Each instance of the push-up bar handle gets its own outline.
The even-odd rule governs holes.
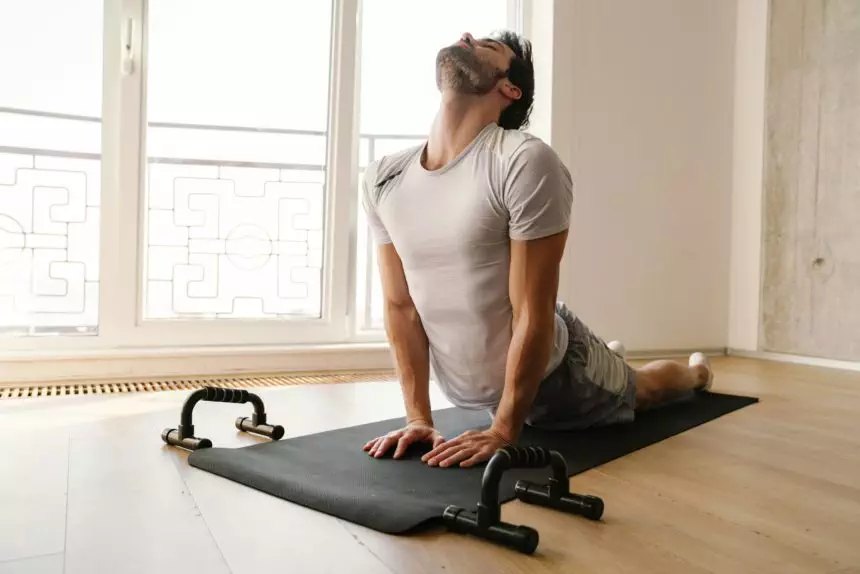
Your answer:
[[[285,434],[282,425],[268,425],[264,404],[260,397],[243,389],[232,389],[207,386],[192,392],[184,402],[181,413],[179,426],[175,429],[165,429],[162,433],[162,439],[165,443],[190,450],[195,450],[212,447],[212,443],[209,439],[194,437],[195,430],[192,417],[194,408],[200,401],[234,403],[252,403],[254,410],[252,418],[242,417],[236,420],[236,426],[239,430],[258,434],[278,441]]]
[[[251,402],[254,407],[254,413],[259,419],[257,424],[265,424],[266,415],[263,402],[258,396],[243,389],[236,389],[213,387],[207,386],[192,392],[183,405],[181,413],[179,430],[182,437],[193,436],[194,430],[192,419],[193,409],[199,401],[234,403],[243,403]]]
[[[556,451],[550,451],[544,448],[536,447],[522,447],[508,446],[498,450],[488,463],[482,479],[481,501],[479,505],[479,516],[486,524],[500,521],[499,487],[502,476],[507,470],[517,468],[524,469],[551,466],[554,478],[562,477],[567,480],[567,469],[565,459]]]

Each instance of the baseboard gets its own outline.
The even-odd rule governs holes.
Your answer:
[[[701,352],[710,357],[717,357],[724,356],[728,353],[725,347],[709,348],[653,350],[628,351],[626,355],[626,359],[635,360],[685,359],[695,352]]]
[[[746,350],[729,348],[726,353],[731,356],[797,364],[860,372],[860,362],[787,354],[759,351],[750,351]]]
[[[391,355],[387,344],[351,344],[341,345],[267,347],[209,347],[170,349],[129,349],[94,352],[65,352],[61,354],[30,356],[0,359],[0,386],[7,386],[41,382],[45,383],[126,379],[151,379],[159,377],[252,375],[264,373],[330,372],[392,369]]]

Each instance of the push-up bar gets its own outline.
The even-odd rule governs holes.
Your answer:
[[[499,484],[504,473],[509,469],[551,467],[552,475],[547,483],[543,485],[521,480],[515,484],[515,496],[523,502],[547,507],[595,520],[600,520],[604,509],[603,501],[599,497],[570,493],[568,486],[568,478],[566,462],[560,453],[542,448],[508,446],[497,451],[486,466],[482,479],[481,497],[474,512],[454,506],[448,506],[443,513],[443,522],[453,531],[478,536],[528,554],[533,553],[538,546],[539,536],[537,531],[527,526],[515,525],[501,521],[501,508],[499,502]]]
[[[243,389],[235,389],[212,387],[204,387],[191,393],[183,405],[180,417],[180,423],[178,427],[164,429],[161,436],[165,443],[192,451],[212,447],[211,439],[193,436],[195,431],[192,418],[193,409],[199,401],[234,403],[243,403],[251,402],[254,408],[252,417],[240,417],[236,419],[235,425],[238,430],[247,432],[278,440],[284,436],[283,426],[267,424],[267,419],[264,404],[260,397]]]

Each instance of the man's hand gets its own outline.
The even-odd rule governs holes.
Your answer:
[[[473,466],[489,460],[498,449],[509,443],[498,433],[491,429],[484,431],[478,431],[470,430],[451,440],[444,442],[422,457],[422,461],[432,466],[448,467],[458,465],[464,468]]]
[[[401,429],[392,431],[385,435],[372,440],[365,444],[364,449],[371,457],[380,458],[393,446],[398,445],[392,458],[399,459],[410,445],[420,442],[430,442],[434,448],[444,442],[444,437],[431,425],[421,422],[413,422]]]

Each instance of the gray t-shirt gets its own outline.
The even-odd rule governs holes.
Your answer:
[[[564,231],[569,225],[573,196],[571,175],[551,148],[535,136],[489,124],[460,155],[440,170],[428,171],[420,164],[424,145],[413,147],[371,163],[365,172],[362,202],[376,243],[393,243],[402,261],[408,288],[429,340],[431,367],[434,379],[451,402],[463,408],[491,408],[497,406],[504,388],[507,356],[512,334],[512,308],[509,296],[510,240],[531,240]],[[564,322],[556,315],[554,346],[545,375],[561,362],[569,340]]]

